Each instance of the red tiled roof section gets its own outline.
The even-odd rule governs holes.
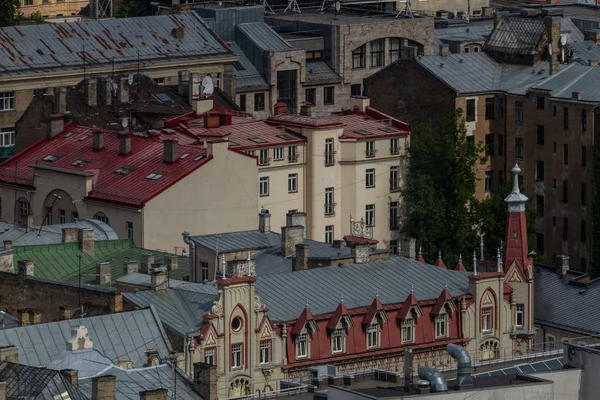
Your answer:
[[[342,238],[345,240],[349,247],[350,247],[358,245],[374,245],[378,244],[378,240],[361,237],[349,235],[347,235]]]
[[[139,207],[209,161],[211,157],[206,157],[206,149],[178,144],[178,159],[172,163],[163,162],[164,143],[160,136],[151,138],[144,135],[131,135],[131,153],[125,156],[119,155],[119,133],[104,130],[104,148],[98,152],[92,149],[93,137],[92,128],[84,127],[70,122],[61,133],[51,139],[42,139],[0,165],[0,181],[25,185],[33,185],[34,169],[31,165],[69,170],[77,173],[90,172],[97,175],[94,181],[93,191],[88,193],[87,200],[105,201]],[[53,161],[43,161],[49,156],[58,157]],[[72,165],[80,160],[81,166]],[[118,173],[116,171],[123,168],[128,168]],[[157,179],[147,178],[153,174],[159,174],[152,176]]]
[[[345,125],[341,139],[371,140],[392,137],[403,137],[410,135],[410,129],[409,125],[390,117],[384,118],[375,118],[370,115],[385,116],[385,114],[380,114],[367,113],[357,115],[353,114],[345,115],[339,117],[341,122]]]

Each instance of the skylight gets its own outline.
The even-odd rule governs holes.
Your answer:
[[[79,140],[83,141],[84,140],[89,137],[87,136],[89,135],[86,135],[82,136]]]
[[[202,160],[205,156],[203,155],[201,155],[193,159],[193,161],[197,161]]]
[[[228,144],[230,148],[231,147],[235,147],[240,145],[239,144],[235,142],[231,141],[230,140]]]
[[[245,70],[245,68],[239,61],[235,61],[234,63],[233,61],[233,66],[236,70],[241,71]]]
[[[379,130],[389,133],[397,133],[398,131],[390,127],[382,127],[380,128],[379,129]]]
[[[116,174],[121,174],[125,175],[130,173],[133,169],[129,167],[122,167],[116,170],[115,171]]]
[[[257,143],[267,143],[264,139],[260,138],[249,138],[249,140],[254,142]]]
[[[354,130],[354,132],[358,134],[363,136],[367,136],[372,135],[372,133],[365,130],[359,129],[358,130]]]
[[[163,175],[162,174],[153,172],[147,176],[146,175],[146,179],[153,180],[157,180],[161,178],[162,178]]]
[[[43,161],[52,162],[56,161],[59,157],[60,156],[52,155],[47,155],[42,159]]]
[[[67,133],[64,137],[65,138],[67,138],[73,135],[74,133],[75,132],[71,132]]]
[[[167,94],[163,93],[156,93],[152,95],[162,103],[170,102],[172,101],[170,97]]]
[[[190,156],[192,154],[190,153],[187,153],[183,154],[180,158],[180,159],[184,159]]]
[[[283,134],[281,135],[277,135],[277,137],[281,138],[281,139],[289,141],[293,140],[297,140],[295,138],[287,134]]]
[[[83,166],[87,164],[87,162],[83,160],[78,160],[72,163],[73,166],[79,166],[79,167]]]

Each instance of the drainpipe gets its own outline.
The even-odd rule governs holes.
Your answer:
[[[195,246],[194,241],[190,239],[189,234],[188,232],[183,232],[182,234],[184,242],[189,245],[190,259],[190,276],[189,278],[190,282],[194,282],[195,283],[197,282],[196,278],[196,274],[195,251]]]

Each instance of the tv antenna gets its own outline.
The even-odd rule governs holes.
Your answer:
[[[403,15],[409,18],[414,18],[413,12],[412,12],[411,8],[411,4],[410,0],[406,0],[404,7],[401,11],[399,11],[395,18],[397,18]],[[402,3],[400,2],[402,1],[398,0],[398,3]]]
[[[268,1],[269,0],[262,0],[262,5],[264,9],[265,14],[275,14],[273,10]]]
[[[300,14],[301,12],[297,0],[288,0],[288,4],[284,11],[285,14],[287,11],[291,11]]]

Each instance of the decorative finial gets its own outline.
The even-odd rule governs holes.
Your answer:
[[[225,254],[222,254],[222,279],[227,279],[226,276],[226,265]]]
[[[341,297],[340,304],[344,304],[344,294],[342,294]]]
[[[459,254],[459,264],[462,264],[462,254]]]
[[[410,293],[413,294],[414,294],[414,285],[411,284],[411,286]]]
[[[419,246],[419,253],[417,254],[421,255],[422,253],[422,246]]]
[[[309,302],[307,298],[306,303],[306,304],[305,308],[308,309],[309,307]]]
[[[442,260],[440,259],[442,259],[442,255],[441,250],[440,248],[438,254],[438,259]]]
[[[445,282],[444,289],[448,289],[448,283],[446,279]]]
[[[250,251],[248,251],[247,254],[247,276],[251,276],[251,258]]]
[[[514,174],[513,187],[513,193],[520,193],[519,185],[518,176],[521,171],[521,170],[518,165],[518,163],[516,163],[512,170],[513,176]]]
[[[480,259],[483,260],[484,260],[484,242],[483,235],[481,235],[480,238]]]
[[[474,249],[473,254],[473,274],[476,275],[477,275],[477,263],[476,252]]]
[[[378,300],[379,296],[379,291],[377,288],[376,293],[376,297]]]
[[[497,250],[497,268],[498,272],[502,272],[502,265],[501,256],[500,247],[498,247]]]

